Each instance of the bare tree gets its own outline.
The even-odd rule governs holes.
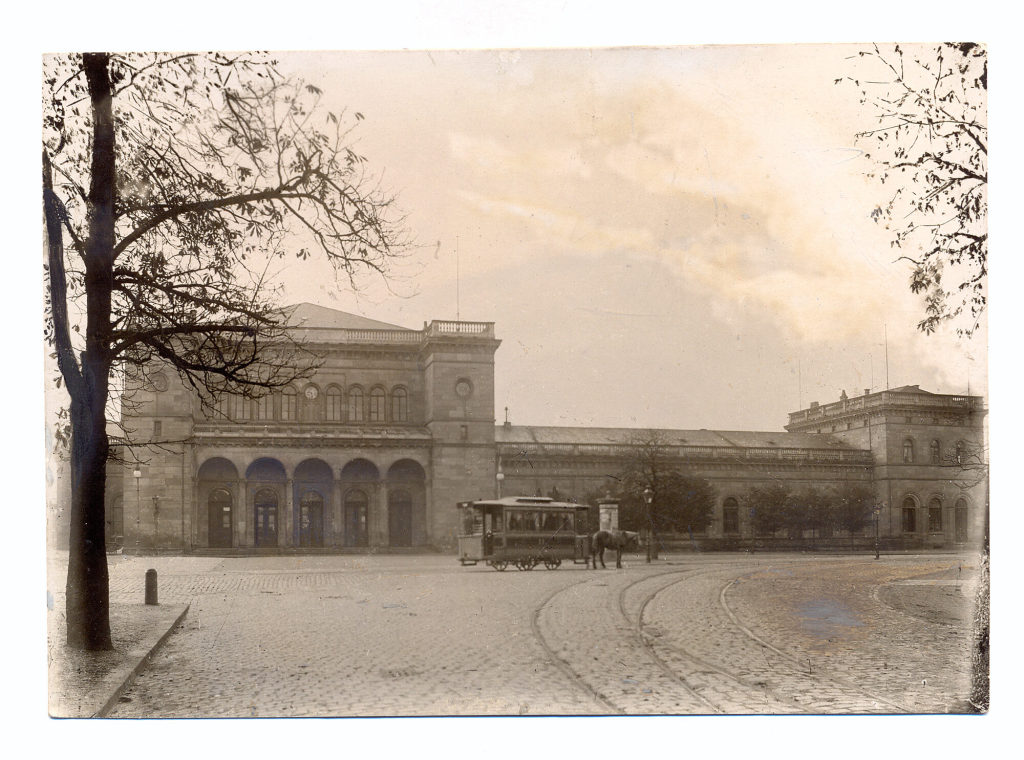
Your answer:
[[[860,101],[875,113],[878,126],[856,134],[857,141],[879,168],[869,175],[893,189],[887,201],[875,208],[871,215],[893,233],[892,245],[903,252],[899,258],[912,264],[910,289],[924,297],[925,313],[917,328],[931,334],[943,321],[955,319],[958,334],[969,336],[979,328],[986,303],[987,247],[987,53],[983,46],[973,43],[946,43],[925,49],[875,46],[858,54],[857,75],[834,80],[853,83],[859,89]]]
[[[658,533],[704,530],[711,521],[716,495],[714,488],[707,480],[681,471],[681,464],[676,450],[661,431],[649,430],[633,434],[628,443],[632,452],[618,482],[621,524],[632,529],[642,529],[650,532],[651,556],[657,559]],[[643,491],[650,488],[650,505],[646,502]]]
[[[223,392],[259,396],[311,371],[316,359],[291,339],[267,276],[269,262],[291,255],[302,261],[318,253],[353,287],[360,271],[387,274],[389,262],[405,245],[391,212],[392,202],[364,171],[364,160],[349,147],[350,130],[363,116],[325,113],[318,108],[319,89],[280,76],[272,59],[256,55],[97,54],[53,56],[44,60],[43,193],[48,278],[46,335],[70,398],[69,424],[72,495],[67,600],[68,645],[85,649],[111,649],[104,528],[104,494],[109,445],[106,409],[116,383],[141,384],[154,359],[173,369],[209,409]]]

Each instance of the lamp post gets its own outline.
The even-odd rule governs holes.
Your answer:
[[[154,552],[159,553],[159,503],[160,499],[159,495],[155,495],[152,497],[154,509],[154,521],[155,525],[154,536]]]
[[[646,514],[648,526],[648,535],[646,555],[646,562],[651,564],[652,556],[653,530],[653,518],[652,509],[653,491],[650,486],[646,486],[642,494],[646,507]]]
[[[880,557],[879,552],[879,518],[881,509],[880,505],[876,505],[873,510],[875,521],[875,558],[877,561]]]
[[[497,498],[500,499],[502,498],[502,484],[505,477],[503,472],[499,469],[496,475],[497,493]]]
[[[133,477],[135,478],[137,495],[137,506],[136,517],[135,538],[136,554],[138,554],[139,544],[140,523],[141,511],[140,488],[141,470],[137,468],[133,470]]]

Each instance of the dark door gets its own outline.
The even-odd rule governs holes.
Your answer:
[[[344,545],[352,547],[361,547],[368,546],[368,535],[367,524],[368,502],[366,495],[361,491],[353,491],[346,496],[344,515],[345,526]]]
[[[210,494],[208,504],[208,546],[216,548],[228,548],[232,546],[232,495],[225,489],[215,489]]]
[[[254,542],[256,547],[274,547],[278,545],[277,521],[277,513],[278,501],[276,493],[268,490],[263,490],[256,494],[254,505],[255,520],[254,525]]]
[[[412,545],[412,506],[410,493],[404,491],[391,491],[389,495],[389,542],[391,546],[407,547]]]
[[[303,496],[300,502],[298,546],[307,547],[319,547],[323,545],[323,496],[315,491],[307,491]]]

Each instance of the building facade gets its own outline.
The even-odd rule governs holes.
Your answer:
[[[494,410],[494,355],[500,344],[491,322],[433,321],[416,331],[304,303],[290,311],[290,320],[300,340],[322,360],[314,375],[262,399],[226,397],[211,411],[169,371],[151,371],[144,383],[127,388],[122,423],[134,444],[108,471],[107,537],[128,552],[449,550],[455,546],[458,501],[502,495],[555,493],[569,500],[610,488],[629,455],[636,430],[496,425]],[[697,537],[709,548],[734,546],[754,537],[745,495],[752,486],[773,482],[826,487],[852,481],[874,486],[879,504],[878,529],[883,537],[909,547],[964,545],[979,540],[986,487],[968,466],[982,446],[984,409],[981,397],[934,395],[914,386],[874,393],[792,413],[785,432],[659,430],[680,469],[709,479],[719,492],[712,524]]]

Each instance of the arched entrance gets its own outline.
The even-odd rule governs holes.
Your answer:
[[[216,548],[232,547],[232,527],[233,517],[232,513],[233,501],[231,493],[226,488],[215,488],[210,492],[208,500],[208,546]]]
[[[388,489],[389,545],[405,547],[412,545],[412,498],[408,491],[401,489]]]
[[[254,546],[259,547],[276,547],[278,543],[278,494],[273,490],[264,488],[257,491],[254,497]]]
[[[306,490],[301,497],[299,505],[299,516],[297,521],[298,539],[297,545],[303,547],[318,547],[323,546],[323,532],[324,496],[315,490]]]
[[[327,463],[319,459],[308,459],[300,463],[295,469],[293,501],[294,506],[293,525],[293,542],[297,547],[322,547],[324,543],[326,512],[331,500],[332,486],[332,471]]]
[[[370,545],[372,531],[374,545],[381,543],[384,526],[380,525],[378,510],[379,506],[378,498],[380,478],[378,467],[366,459],[359,458],[349,462],[341,469],[340,478],[343,496],[343,545],[347,547],[366,547]]]
[[[344,509],[344,545],[348,547],[363,547],[368,546],[368,509],[369,501],[366,493],[361,489],[352,489],[345,494]]]
[[[426,543],[425,485],[426,475],[421,465],[412,459],[403,459],[394,463],[389,469],[387,475],[388,520],[388,542],[390,546],[405,547]]]
[[[198,496],[196,521],[198,545],[216,548],[230,548],[237,543],[234,528],[236,516],[234,511],[237,498],[238,480],[238,472],[233,462],[221,457],[216,457],[205,461],[199,469],[197,476]],[[205,509],[205,520],[202,513]]]
[[[252,494],[252,522],[253,528],[252,539],[254,547],[267,548],[280,546],[285,536],[283,522],[285,518],[283,506],[286,502],[286,475],[284,467],[279,461],[271,458],[259,458],[249,466],[246,473],[248,489],[248,493]]]

